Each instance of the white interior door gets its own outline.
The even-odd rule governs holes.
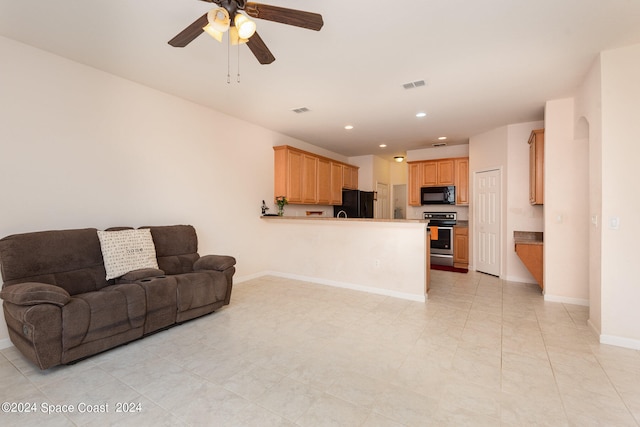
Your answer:
[[[390,200],[389,193],[389,185],[384,183],[377,183],[376,187],[377,195],[377,200],[375,203],[375,213],[374,217],[380,219],[386,219],[390,218],[390,209],[389,204]]]
[[[475,230],[475,240],[477,243],[477,249],[476,270],[497,276],[500,276],[500,268],[501,250],[500,246],[501,212],[501,175],[500,170],[491,170],[476,174],[476,184],[475,193],[477,198],[474,230]]]

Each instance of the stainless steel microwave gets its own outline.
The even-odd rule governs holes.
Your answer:
[[[432,187],[421,187],[421,204],[424,205],[442,204],[446,204],[455,205],[455,186],[437,186]]]

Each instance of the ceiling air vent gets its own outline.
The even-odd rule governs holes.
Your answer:
[[[309,112],[310,111],[309,108],[305,107],[298,107],[300,108],[295,108],[290,111],[292,111],[298,114],[303,113]]]
[[[423,80],[420,80],[416,81],[403,84],[404,89],[411,89],[426,86],[426,82]]]
[[[438,147],[445,146],[448,144],[445,142],[436,142],[438,143],[433,143],[432,146],[434,147]]]

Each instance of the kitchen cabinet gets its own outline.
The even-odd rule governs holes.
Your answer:
[[[345,175],[349,180],[348,185],[357,187],[357,180],[358,168],[354,166],[288,146],[276,146],[274,150],[274,197],[285,196],[290,204],[307,204],[338,205],[342,204],[342,191]],[[346,168],[350,170],[345,173]]]
[[[340,205],[342,201],[343,166],[340,164],[325,158],[318,158],[318,175],[317,184],[318,193],[317,204],[326,205]]]
[[[454,159],[446,159],[444,160],[422,162],[421,169],[421,186],[427,186],[454,185]]]
[[[342,188],[347,189],[358,190],[358,168],[353,166],[347,165],[343,165],[343,183]]]
[[[343,166],[342,164],[331,161],[331,172],[330,176],[331,184],[331,195],[329,203],[331,205],[341,205],[342,203],[343,174]]]
[[[421,171],[421,163],[408,163],[408,204],[412,206],[421,206],[420,194],[421,182],[420,183]]]
[[[469,158],[456,158],[455,161],[455,175],[456,197],[456,205],[469,205]]]
[[[469,248],[468,227],[460,226],[454,226],[454,256],[453,254],[454,267],[459,268],[468,268],[469,260]]]
[[[469,160],[466,156],[465,158],[454,158],[420,161],[407,162],[408,168],[408,204],[411,206],[421,206],[421,197],[420,192],[421,187],[436,186],[448,186],[452,185],[456,186],[456,204],[465,205],[469,205]]]
[[[529,196],[530,204],[535,205],[540,205],[544,204],[544,129],[532,130],[528,143],[529,145]]]

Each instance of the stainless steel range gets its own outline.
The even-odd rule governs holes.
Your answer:
[[[431,264],[435,264],[449,266],[453,266],[453,226],[455,226],[457,221],[457,212],[423,212],[423,218],[429,220],[429,227],[432,236],[431,245]]]

